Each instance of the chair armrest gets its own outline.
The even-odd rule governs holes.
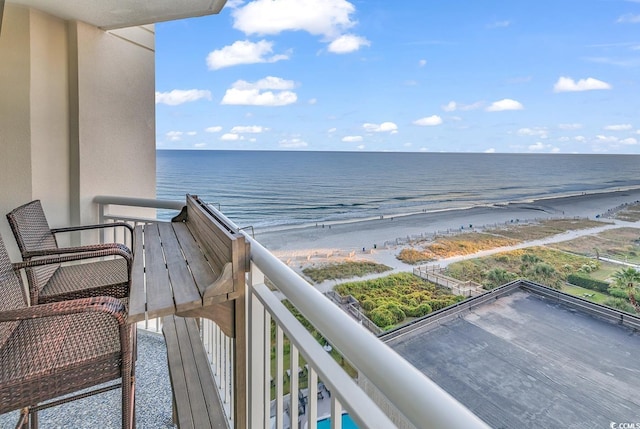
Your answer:
[[[112,223],[97,224],[87,225],[82,225],[74,226],[59,228],[52,228],[50,231],[54,234],[68,232],[87,230],[96,229],[100,229],[120,227],[124,227],[128,229],[130,234],[131,243],[133,243],[133,227],[125,222],[114,222]]]
[[[92,257],[96,257],[112,255],[120,255],[126,258],[132,258],[132,251],[126,246],[119,243],[107,243],[103,244],[99,244],[71,247],[62,247],[47,249],[41,249],[32,251],[24,252],[24,257],[29,258],[43,256],[63,255],[74,254],[86,254],[97,255]]]
[[[30,252],[25,257],[48,256],[41,259],[32,259],[25,261],[13,263],[14,269],[22,269],[45,265],[97,258],[107,256],[119,256],[125,259],[130,270],[133,258],[131,252],[126,246],[119,244],[112,243],[110,244],[70,248],[61,248],[41,250]]]
[[[111,297],[92,297],[38,305],[16,309],[3,311],[0,312],[0,322],[16,321],[41,318],[74,314],[86,312],[99,312],[109,314],[115,318],[120,326],[126,325],[127,317],[126,309],[123,303],[119,299]]]

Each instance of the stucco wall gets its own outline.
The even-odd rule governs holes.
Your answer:
[[[29,8],[8,4],[5,8],[0,46],[0,232],[14,259],[17,254],[13,238],[4,215],[13,208],[34,199],[41,199],[51,227],[97,222],[97,209],[91,201],[96,194],[145,197],[155,197],[155,67],[153,26],[136,27],[108,33],[84,23],[66,21]]]
[[[73,223],[92,223],[97,219],[97,210],[91,201],[95,195],[110,195],[144,197],[155,197],[155,63],[152,27],[141,27],[113,32],[106,32],[82,23],[72,23],[69,27],[72,55],[77,62],[71,74],[77,74],[77,82],[72,89],[71,102],[78,111],[77,122],[72,125],[77,133],[71,141],[72,169],[77,169],[77,183],[72,184],[72,193],[76,199],[77,209],[72,216]]]
[[[0,35],[0,233],[12,256],[17,255],[17,249],[4,214],[30,197],[32,192],[31,137],[30,84],[31,54],[30,37],[30,10],[6,4],[4,13],[2,31]]]

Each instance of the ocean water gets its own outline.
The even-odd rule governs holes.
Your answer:
[[[572,155],[413,153],[248,151],[184,151],[158,150],[157,155],[157,198],[183,200],[187,193],[198,195],[208,202],[218,204],[223,212],[240,227],[252,226],[257,229],[274,229],[296,225],[343,221],[420,212],[452,209],[594,192],[640,187],[640,155]]]

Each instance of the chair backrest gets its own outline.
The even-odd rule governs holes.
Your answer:
[[[31,252],[41,250],[59,248],[54,234],[52,233],[41,204],[41,200],[35,200],[16,208],[6,215],[21,253],[24,260],[28,260],[32,258]],[[47,283],[53,274],[58,268],[58,264],[52,264],[26,270],[32,288],[38,291],[42,289]]]
[[[18,273],[13,267],[1,236],[0,239],[0,311],[22,308],[26,306],[25,302],[23,285]],[[0,348],[2,347],[13,331],[19,322],[2,322],[0,325]]]
[[[31,257],[30,252],[46,249],[52,249],[58,247],[56,239],[48,223],[44,212],[40,200],[35,200],[16,208],[6,215],[11,227],[24,260]]]

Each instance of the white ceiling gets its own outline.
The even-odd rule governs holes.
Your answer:
[[[16,4],[34,8],[66,20],[76,20],[85,22],[105,30],[128,27],[184,18],[216,14],[220,11],[227,0],[6,0],[6,4]]]

